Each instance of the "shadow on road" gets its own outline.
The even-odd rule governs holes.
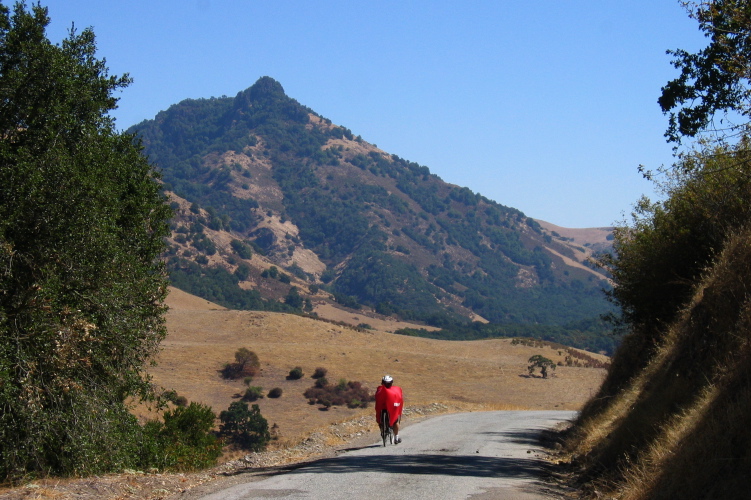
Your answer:
[[[481,435],[488,436],[488,440],[495,438],[500,442],[508,442],[518,444],[529,447],[540,447],[540,429],[530,429],[528,430],[517,430],[501,432],[486,432],[480,433]]]
[[[320,460],[297,469],[294,473],[336,473],[375,472],[422,475],[469,476],[488,478],[513,477],[530,479],[539,477],[544,471],[544,462],[533,459],[516,459],[512,458],[453,455],[422,454],[418,455],[388,455],[343,457]]]

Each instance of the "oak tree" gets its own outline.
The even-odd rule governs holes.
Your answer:
[[[553,361],[543,356],[538,354],[533,356],[529,358],[528,363],[529,363],[528,368],[529,374],[532,375],[537,367],[539,368],[541,373],[542,378],[547,378],[548,372],[548,368],[555,370],[556,366]]]
[[[160,191],[157,176],[130,135],[118,133],[108,112],[116,107],[114,92],[130,84],[128,76],[110,76],[104,60],[97,59],[94,33],[89,29],[71,32],[61,44],[54,44],[45,36],[49,20],[45,7],[17,2],[12,9],[0,4],[0,479],[30,473],[92,473],[129,466],[138,452],[140,427],[125,405],[129,398],[149,395],[149,385],[141,373],[165,334],[163,299],[167,292],[167,279],[159,259],[171,211]]]

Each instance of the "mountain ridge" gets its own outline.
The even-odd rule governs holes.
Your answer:
[[[183,101],[134,127],[152,163],[162,170],[165,190],[171,197],[175,215],[167,260],[174,285],[229,307],[314,311],[314,302],[333,299],[338,307],[366,308],[380,314],[441,327],[462,325],[478,319],[498,324],[561,325],[594,320],[608,309],[600,288],[607,285],[607,276],[586,262],[597,251],[607,251],[607,229],[595,230],[597,242],[569,236],[566,229],[537,221],[465,188],[446,183],[424,166],[388,154],[286,96],[280,83],[266,76],[237,96]],[[210,291],[208,281],[225,283]]]

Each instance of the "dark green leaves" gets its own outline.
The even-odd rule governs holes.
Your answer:
[[[107,112],[115,107],[114,91],[129,84],[129,78],[109,76],[103,60],[96,59],[93,31],[73,32],[59,47],[46,40],[47,11],[38,5],[27,11],[23,4],[16,4],[12,16],[6,7],[0,10],[0,270],[0,454],[1,478],[32,471],[68,474],[110,470],[135,460],[139,428],[124,406],[126,397],[146,394],[148,386],[140,371],[165,334],[162,303],[167,283],[159,259],[171,209],[166,206],[153,170],[129,137],[116,132]]]
[[[733,123],[714,119],[717,112],[737,112],[747,120],[751,110],[751,94],[748,87],[748,82],[751,75],[751,12],[746,2],[735,0],[721,0],[713,2],[701,2],[691,7],[690,15],[699,22],[700,29],[711,41],[706,48],[694,54],[681,50],[669,51],[675,58],[673,65],[680,70],[680,75],[665,86],[658,101],[663,111],[670,114],[668,129],[665,134],[669,141],[680,143],[682,137],[692,137],[709,130],[716,132],[720,138],[732,137],[746,129],[747,123]]]

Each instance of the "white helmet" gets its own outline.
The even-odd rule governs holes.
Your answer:
[[[393,378],[389,375],[388,374],[383,377],[382,382],[387,383],[391,383],[393,382]]]

